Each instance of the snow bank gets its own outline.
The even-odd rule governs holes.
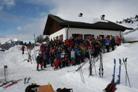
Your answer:
[[[125,35],[124,33],[124,37],[125,41],[129,42],[130,41],[138,41],[138,30],[136,30],[134,31],[129,33]],[[128,30],[128,32],[129,32],[129,31]]]

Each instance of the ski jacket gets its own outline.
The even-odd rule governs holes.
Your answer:
[[[105,40],[105,45],[108,46],[110,45],[111,41],[108,39]]]
[[[39,64],[41,64],[43,60],[43,57],[40,55],[39,54],[36,58],[36,62]]]

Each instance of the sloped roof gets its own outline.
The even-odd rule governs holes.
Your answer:
[[[99,21],[95,23],[89,23],[74,21],[65,20],[57,16],[49,14],[47,20],[43,34],[45,35],[49,35],[61,29],[66,27],[73,28],[77,28],[92,29],[103,29],[108,30],[121,31],[125,31],[126,29],[130,29],[132,28],[128,28],[117,24],[110,21],[105,22],[101,21]]]

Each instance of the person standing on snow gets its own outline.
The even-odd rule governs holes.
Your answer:
[[[111,51],[110,50],[110,47],[111,43],[110,36],[107,36],[105,40],[105,44],[107,52]]]
[[[116,35],[115,42],[117,46],[121,45],[122,40],[121,37],[117,36]]]
[[[46,44],[44,43],[42,43],[40,47],[40,51],[43,59],[43,65],[45,69],[46,67]]]
[[[36,57],[37,67],[37,71],[39,71],[39,65],[42,71],[43,69],[43,58],[41,53],[38,53],[40,54]]]
[[[23,45],[21,49],[22,50],[22,54],[24,54],[25,46]]]
[[[71,64],[74,65],[76,64],[75,58],[76,60],[75,53],[74,49],[72,49],[70,53],[71,55],[70,56],[71,60]]]

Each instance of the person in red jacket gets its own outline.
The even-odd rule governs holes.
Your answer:
[[[45,44],[42,43],[40,47],[40,50],[42,54],[44,54],[46,50],[46,48]]]
[[[61,64],[61,62],[59,58],[55,58],[53,65],[54,66],[54,70],[60,68]]]
[[[116,35],[115,42],[117,46],[121,45],[122,40],[121,37],[117,36]]]

